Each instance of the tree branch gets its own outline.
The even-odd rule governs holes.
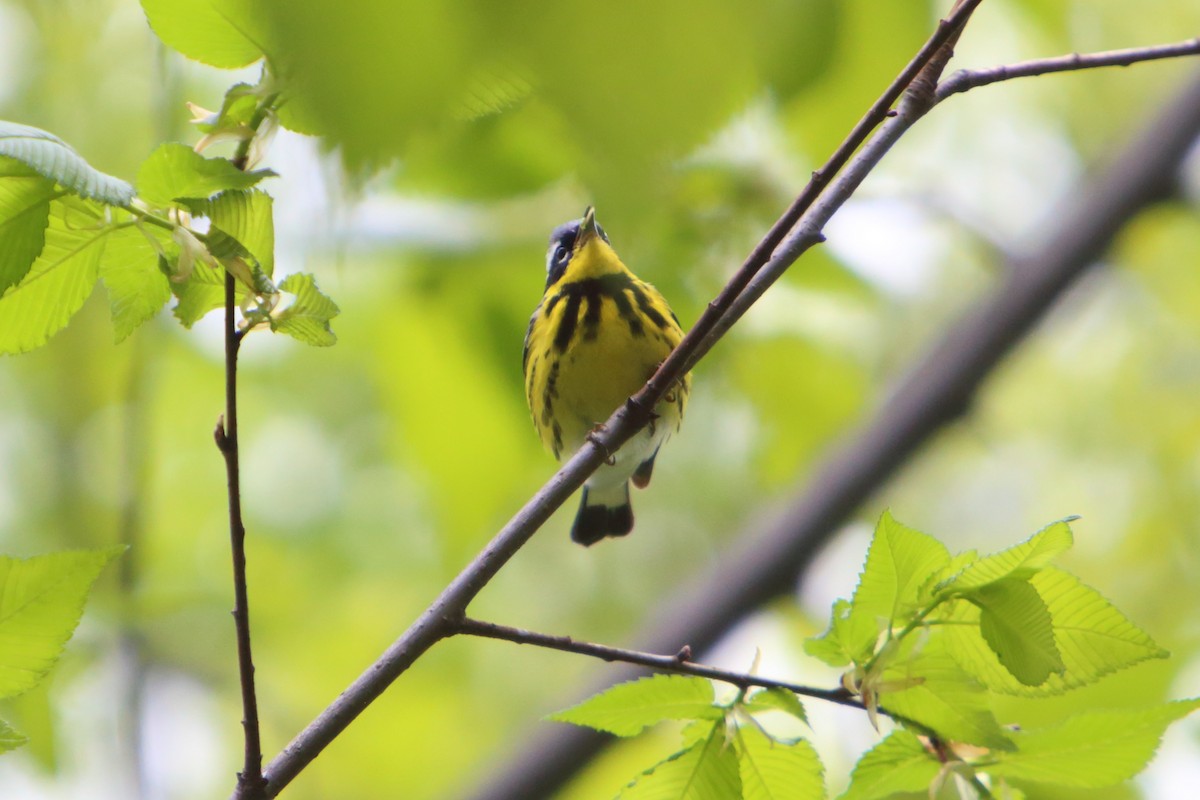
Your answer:
[[[890,107],[946,43],[954,38],[981,0],[961,0],[911,62],[874,105],[772,229],[642,390],[612,415],[601,433],[584,446],[544,485],[397,640],[267,766],[268,796],[275,796],[410,665],[433,644],[451,634],[474,597],[599,465],[652,419],[649,411],[694,361],[693,355],[708,333],[804,211],[821,195],[829,179],[843,166],[876,125],[890,114]]]
[[[844,688],[832,690],[815,688],[793,683],[725,670],[691,661],[691,648],[686,646],[675,655],[661,655],[580,641],[567,636],[554,636],[464,617],[456,625],[454,633],[502,640],[595,657],[608,662],[623,662],[662,671],[695,676],[719,681],[745,689],[755,687],[784,689],[799,695],[827,701],[863,710],[864,706],[857,697]]]
[[[936,433],[966,412],[984,380],[1085,270],[1107,250],[1116,234],[1138,211],[1168,195],[1181,164],[1200,130],[1200,76],[1164,105],[1160,114],[1103,169],[1070,195],[1069,205],[1053,216],[1056,224],[1038,248],[1009,262],[1005,280],[948,329],[912,367],[871,419],[816,470],[807,486],[770,525],[738,535],[732,551],[717,559],[717,567],[665,592],[654,619],[633,639],[636,650],[669,651],[685,641],[702,653],[742,619],[775,598],[794,591],[800,574],[837,528]],[[586,729],[538,730],[529,736],[530,744],[502,769],[486,769],[487,778],[470,797],[474,800],[536,800],[553,794],[610,741]],[[643,673],[633,668],[606,672],[583,696]]]
[[[1050,58],[1032,60],[985,69],[956,71],[937,87],[936,97],[938,102],[956,94],[1001,81],[1064,72],[1115,66],[1129,66],[1135,63],[1200,54],[1200,37],[1178,43],[1098,52],[1086,54],[1073,54]]]

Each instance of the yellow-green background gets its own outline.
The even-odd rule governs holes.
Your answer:
[[[615,246],[636,272],[662,289],[687,327],[780,210],[930,31],[942,5],[905,1],[601,4],[563,1],[475,6],[465,2],[304,4],[265,23],[287,45],[313,56],[298,68],[356,168],[401,157],[369,180],[344,178],[312,139],[280,133],[265,163],[276,169],[278,272],[311,271],[340,305],[335,349],[314,349],[259,333],[246,340],[241,368],[243,470],[255,652],[268,758],[366,667],[553,471],[525,411],[519,363],[525,323],[540,294],[546,232],[594,202]],[[1131,134],[1197,67],[1173,62],[982,88],[937,110],[905,139],[829,231],[830,243],[805,258],[699,369],[684,431],[662,455],[652,489],[634,497],[639,523],[632,537],[584,551],[566,541],[572,506],[559,513],[479,597],[476,615],[540,630],[619,644],[678,582],[715,564],[731,539],[801,485],[827,451],[879,405],[907,362],[1000,277],[1001,252],[1031,249],[1087,168]],[[0,760],[0,795],[25,798],[133,798],[137,762],[150,798],[224,797],[241,762],[223,466],[211,438],[222,400],[219,324],[214,317],[186,332],[165,313],[115,347],[102,290],[46,348],[0,361],[0,551],[14,556],[130,540],[131,552],[100,581],[75,640],[44,690],[0,710],[34,741]],[[1067,566],[1100,588],[1175,656],[1140,668],[1037,710],[1001,709],[1024,720],[1200,693],[1197,569],[1200,549],[1200,168],[1193,159],[1174,201],[1141,214],[1120,236],[1103,269],[1087,277],[987,384],[971,416],[940,436],[870,503],[812,574],[802,595],[737,632],[715,657],[744,669],[761,647],[769,674],[833,684],[799,654],[800,639],[818,629],[830,599],[850,593],[871,522],[882,509],[959,547],[1004,547],[1065,514],[1082,514]],[[461,797],[599,668],[582,658],[471,639],[438,644],[286,791],[293,798]],[[183,101],[216,108],[227,84],[257,78],[257,67],[228,73],[187,61],[158,44],[133,0],[0,1],[0,117],[53,130],[99,168],[127,178],[161,140],[196,141]],[[1200,8],[1185,0],[987,0],[960,44],[957,67],[1182,39],[1200,30]],[[1200,747],[1184,723],[1153,783],[1087,794],[1031,789],[1029,798],[1185,797]],[[610,753],[565,798],[607,797],[672,746],[665,734]],[[815,738],[836,791],[869,735],[862,720],[817,715]],[[483,64],[482,108],[461,100]]]

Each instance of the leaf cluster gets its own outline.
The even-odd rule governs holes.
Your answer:
[[[876,800],[904,792],[934,790],[955,774],[977,784],[985,777],[994,787],[1012,780],[1096,789],[1120,783],[1140,771],[1152,756],[1166,726],[1200,707],[1200,699],[1115,711],[1091,711],[1039,728],[1024,729],[1000,723],[992,708],[996,693],[1042,699],[1093,683],[1111,673],[1168,654],[1093,588],[1050,562],[1073,544],[1070,519],[1055,522],[1022,543],[985,557],[971,550],[954,556],[937,540],[882,514],[852,599],[835,602],[828,630],[805,643],[807,653],[844,671],[843,682],[875,722],[888,715],[898,726],[858,761],[842,800]],[[797,697],[781,689],[739,695],[731,705],[714,703],[711,686],[701,679],[660,676],[614,688],[552,718],[628,737],[663,719],[689,719],[683,749],[636,780],[620,797],[723,798],[824,798],[821,763],[804,740],[772,738],[757,722],[756,713],[772,707],[805,719]],[[760,792],[746,765],[769,753],[769,774],[788,777]]]
[[[274,284],[274,237],[272,199],[256,185],[274,174],[268,170],[247,171],[225,157],[206,157],[186,145],[171,143],[158,147],[140,167],[135,186],[93,168],[67,144],[50,133],[16,123],[0,122],[0,353],[20,353],[39,347],[68,322],[101,280],[106,287],[117,342],[153,316],[174,296],[176,318],[189,327],[207,312],[224,304],[225,274],[236,277],[235,295],[242,309],[244,329],[262,325],[314,345],[330,345],[337,341],[328,323],[338,312],[336,304],[318,290],[312,275],[294,274]],[[246,116],[247,87],[241,83],[231,89],[221,111],[204,125],[209,131],[242,129],[247,138],[255,132]],[[269,107],[269,99],[257,98],[254,109]]]
[[[549,719],[592,727],[622,737],[635,736],[648,727],[669,720],[684,721],[681,748],[637,777],[618,796],[623,800],[645,800],[649,798],[688,798],[692,800],[728,800],[741,797],[757,800],[777,800],[794,797],[825,798],[823,768],[812,745],[803,738],[772,734],[761,718],[777,711],[806,724],[805,709],[793,693],[775,688],[741,692],[729,703],[717,702],[712,683],[697,677],[661,675],[621,684],[574,707],[552,715]]]

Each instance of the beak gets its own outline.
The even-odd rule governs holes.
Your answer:
[[[575,242],[574,251],[578,252],[592,239],[598,235],[595,217],[594,207],[588,206],[584,213]]]

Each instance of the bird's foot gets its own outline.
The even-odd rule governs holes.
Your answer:
[[[605,432],[604,424],[597,423],[584,437],[603,451],[606,457],[605,462],[607,465],[612,466],[616,464],[616,456],[610,450],[606,443],[601,440],[600,435]]]

